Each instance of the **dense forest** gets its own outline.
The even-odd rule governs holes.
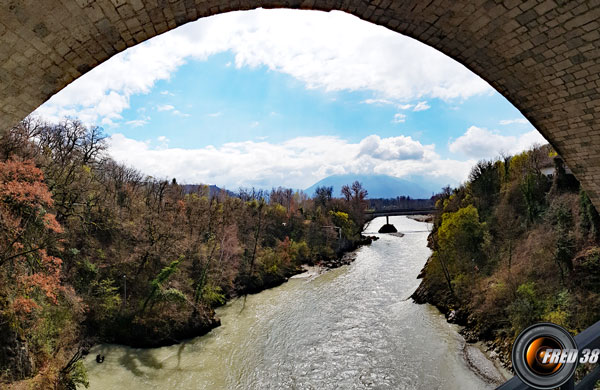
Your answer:
[[[564,326],[573,333],[578,333],[600,319],[600,217],[585,192],[557,154],[547,145],[512,156],[508,156],[492,161],[481,161],[473,168],[468,181],[457,189],[446,188],[437,201],[433,232],[429,238],[429,245],[433,252],[421,274],[422,283],[413,296],[417,302],[429,302],[439,307],[450,320],[466,325],[465,334],[469,340],[484,340],[507,364],[514,339],[525,327],[539,321],[549,321]]]
[[[301,269],[299,265],[333,261],[360,244],[367,193],[358,182],[344,188],[337,199],[330,188],[318,188],[314,198],[281,187],[270,192],[247,190],[234,194],[224,191],[216,192],[205,186],[180,186],[175,179],[159,181],[109,159],[101,130],[71,119],[56,125],[29,118],[0,136],[0,382],[16,388],[71,389],[88,381],[81,359],[94,342],[113,342],[136,346],[159,346],[202,334],[219,324],[213,309],[230,298],[279,284]]]

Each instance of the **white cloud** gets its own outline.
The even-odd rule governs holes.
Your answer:
[[[170,111],[174,109],[175,107],[173,105],[169,105],[167,104],[165,105],[159,105],[156,107],[157,111]]]
[[[396,104],[392,101],[387,99],[375,99],[371,98],[369,99],[365,99],[365,100],[361,102],[367,104],[382,105],[392,105]]]
[[[397,107],[398,109],[403,110],[407,110],[413,108],[415,105],[408,103],[405,104],[396,102],[388,99],[381,99],[377,98],[379,99],[367,99],[362,101],[361,103],[379,105],[392,105]],[[419,111],[417,110],[415,109],[415,111]],[[428,105],[427,108],[429,108]]]
[[[449,144],[449,150],[454,153],[461,153],[472,158],[487,158],[497,156],[503,153],[514,154],[527,149],[536,144],[545,144],[547,142],[536,129],[518,136],[504,136],[488,129],[470,126],[464,134]]]
[[[178,110],[173,110],[172,113],[174,115],[182,117],[188,117],[192,115],[185,113],[184,113]]]
[[[371,90],[382,99],[392,100],[404,104],[420,98],[463,99],[471,96],[492,91],[490,86],[463,66],[432,48],[382,27],[361,20],[344,12],[328,12],[259,9],[253,11],[228,13],[200,19],[196,22],[187,24],[120,53],[81,77],[54,96],[35,113],[50,120],[57,120],[67,115],[76,116],[88,123],[104,123],[110,125],[121,119],[120,113],[128,107],[131,95],[149,93],[157,81],[168,79],[181,65],[190,60],[205,60],[211,55],[231,50],[235,57],[233,65],[239,68],[264,66],[271,70],[288,74],[304,82],[308,88],[323,88],[330,91],[349,90]]]
[[[424,145],[408,136],[384,138],[372,134],[355,144],[332,136],[300,137],[279,143],[270,143],[263,140],[228,143],[218,147],[211,146],[195,149],[168,148],[166,137],[158,139],[158,144],[133,140],[121,134],[114,134],[109,139],[109,152],[116,160],[135,167],[145,173],[157,177],[170,178],[175,177],[182,183],[210,183],[233,189],[243,186],[271,187],[280,185],[295,188],[306,188],[324,177],[334,174],[355,173],[359,174],[374,173],[402,177],[412,175],[424,175],[430,178],[442,178],[455,184],[466,179],[474,160],[464,161],[442,159],[435,153],[434,145]]]
[[[218,112],[210,113],[205,116],[212,117],[218,117],[222,115],[222,112],[220,111]]]
[[[517,119],[512,119],[502,120],[499,122],[501,125],[520,124],[529,124],[529,122],[527,119],[523,118],[515,118]]]
[[[160,92],[161,95],[174,96],[174,94],[167,90],[164,90]]]
[[[369,155],[375,158],[383,160],[417,160],[423,158],[426,150],[432,150],[432,147],[425,147],[410,137],[403,136],[393,137],[382,139],[377,135],[371,135],[360,141],[360,155]]]
[[[392,123],[404,123],[406,118],[406,115],[401,113],[396,113],[393,118]]]
[[[191,114],[184,113],[176,109],[175,108],[174,106],[169,104],[164,104],[166,105],[160,105],[156,106],[156,110],[160,112],[162,112],[167,111],[172,113],[173,115],[183,117],[189,117],[190,115]]]
[[[130,125],[129,126],[134,128],[136,127],[140,127],[148,123],[148,120],[144,119],[139,119],[135,120],[131,120],[126,122],[126,125]]]
[[[413,110],[413,111],[417,112],[426,110],[430,108],[430,105],[427,104],[427,101],[422,101],[417,103]]]
[[[259,126],[260,123],[257,121],[255,121],[251,123],[250,126],[251,128],[255,128],[255,127]]]
[[[522,151],[527,149],[534,145],[541,145],[549,143],[538,131],[534,129],[534,130],[530,131],[519,136],[517,140],[517,144],[515,146],[512,150],[513,153]]]

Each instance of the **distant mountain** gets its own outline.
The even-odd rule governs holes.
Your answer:
[[[441,188],[430,183],[426,183],[422,185],[408,180],[386,175],[368,175],[346,174],[344,175],[333,175],[323,179],[309,187],[305,191],[309,196],[313,196],[317,187],[330,186],[334,188],[333,192],[335,197],[339,197],[342,186],[358,180],[368,192],[368,198],[394,198],[398,196],[409,196],[412,198],[417,198],[426,199],[431,197],[433,192],[439,192]]]
[[[232,192],[228,190],[223,189],[214,185],[208,185],[209,189],[209,197],[212,197],[219,194],[220,192],[224,190],[229,196],[234,196],[236,195]],[[183,187],[185,193],[189,193],[196,192],[200,186],[201,185],[193,184],[184,184],[180,186]]]

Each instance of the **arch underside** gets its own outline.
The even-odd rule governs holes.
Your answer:
[[[580,181],[597,208],[600,208],[600,53],[600,0],[470,0],[342,0],[273,1],[268,0],[10,0],[0,4],[0,127],[6,129],[18,122],[75,79],[122,50],[188,22],[219,13],[258,8],[287,8],[329,11],[340,10],[414,38],[439,50],[461,63],[487,81],[517,107],[557,150]]]

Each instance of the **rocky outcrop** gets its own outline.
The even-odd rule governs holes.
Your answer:
[[[445,315],[448,322],[463,325],[467,325],[468,311],[466,307],[462,306],[451,292],[445,282],[436,279],[427,274],[426,270],[429,263],[432,259],[430,258],[420,273],[417,278],[422,280],[415,292],[410,296],[417,304],[430,304],[436,307],[439,311]]]
[[[348,265],[353,262],[356,258],[356,253],[354,252],[350,252],[352,253],[347,253],[340,257],[340,258],[328,260],[321,263],[322,266],[330,269],[337,268],[343,265]]]
[[[122,318],[119,324],[113,328],[111,334],[106,334],[99,338],[99,342],[104,342],[115,343],[140,348],[152,348],[172,345],[177,344],[184,340],[204,335],[214,328],[220,326],[220,319],[216,317],[214,311],[204,313],[200,313],[190,318],[178,318],[175,316],[167,318]]]
[[[10,381],[21,380],[32,376],[34,370],[34,366],[30,354],[27,342],[21,338],[18,334],[7,325],[2,325],[0,328],[0,378]]]

